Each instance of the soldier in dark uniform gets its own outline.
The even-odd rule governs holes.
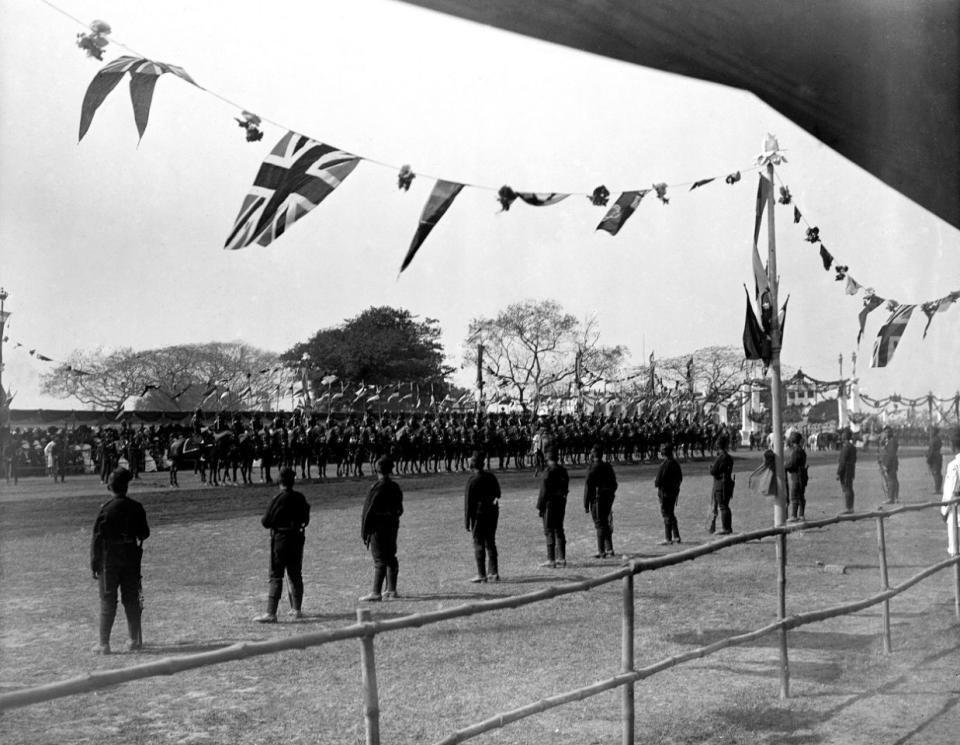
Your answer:
[[[726,535],[732,533],[732,515],[729,505],[734,490],[734,481],[732,473],[733,465],[733,458],[728,454],[729,440],[727,434],[721,434],[717,440],[716,446],[721,451],[710,468],[710,473],[713,478],[713,483],[711,499],[712,505],[712,517],[708,529],[710,533],[715,532],[718,513],[721,521],[721,528],[717,533],[721,535]]]
[[[477,575],[470,581],[476,583],[491,581],[499,581],[498,554],[495,539],[499,515],[500,486],[495,475],[489,471],[484,469],[485,455],[478,451],[474,453],[469,466],[477,472],[469,478],[466,486],[464,506],[466,530],[472,533]]]
[[[545,454],[547,465],[541,482],[537,505],[538,514],[542,518],[547,550],[547,561],[541,564],[542,567],[566,567],[564,522],[567,496],[569,489],[569,477],[565,468],[557,462],[557,452],[551,448]]]
[[[842,444],[839,455],[837,478],[840,482],[842,494],[844,501],[844,513],[850,513],[854,512],[854,493],[853,484],[855,476],[857,457],[857,451],[852,441],[852,432],[848,429],[844,429],[841,436]]]
[[[878,464],[881,476],[881,486],[882,492],[886,498],[885,504],[893,504],[899,502],[899,486],[898,471],[899,463],[898,452],[899,444],[896,436],[890,426],[885,426],[882,431],[878,452]]]
[[[938,427],[934,426],[931,429],[928,447],[926,454],[926,462],[934,483],[934,492],[940,494],[942,490],[943,475],[942,470],[943,460],[941,451],[942,449],[942,440],[940,436]]]
[[[665,540],[659,545],[669,545],[673,543],[681,543],[675,511],[683,476],[681,468],[674,456],[673,444],[668,443],[663,446],[664,461],[661,465],[655,478],[655,486],[657,487],[661,513],[664,522]]]
[[[102,506],[94,525],[91,547],[91,568],[94,578],[98,581],[101,606],[98,653],[110,654],[110,636],[116,614],[118,589],[125,612],[130,640],[128,646],[132,652],[142,648],[141,616],[142,610],[141,577],[142,542],[151,535],[144,510],[141,504],[127,496],[128,485],[132,477],[128,469],[118,468],[110,476],[109,487],[115,496]]]
[[[261,521],[263,526],[271,531],[269,587],[266,612],[253,620],[260,623],[277,623],[276,613],[282,593],[285,572],[289,582],[290,614],[296,619],[302,618],[303,581],[302,576],[302,562],[306,528],[310,520],[310,506],[303,494],[293,489],[295,481],[295,470],[289,467],[283,467],[278,475],[283,490],[273,498]]]
[[[397,537],[400,517],[403,513],[403,493],[398,484],[392,480],[393,460],[387,456],[383,456],[375,464],[380,478],[371,488],[363,507],[361,519],[361,538],[372,553],[375,571],[372,592],[359,598],[363,602],[379,601],[383,598],[397,598],[397,583],[399,564],[397,558]],[[387,585],[386,593],[380,594],[385,578]]]
[[[199,438],[203,428],[203,414],[202,410],[199,406],[195,411],[191,421],[191,428],[194,436]]]
[[[798,431],[791,434],[789,445],[791,449],[785,460],[785,470],[787,475],[790,516],[786,518],[788,522],[804,521],[805,505],[805,493],[807,474],[807,461],[806,454],[803,448],[803,437]]]
[[[591,515],[595,526],[598,550],[594,558],[615,557],[612,542],[612,508],[618,484],[612,465],[603,459],[603,447],[597,443],[591,450],[592,464],[586,476],[584,490],[584,510]]]

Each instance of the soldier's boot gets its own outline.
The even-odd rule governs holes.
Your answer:
[[[386,577],[386,568],[378,566],[375,569],[374,579],[372,592],[370,594],[360,597],[359,600],[367,602],[378,601],[382,600],[382,589],[384,581]]]
[[[597,552],[594,556],[594,558],[603,558],[605,555],[605,531],[601,528],[596,528]]]
[[[99,640],[101,649],[105,648],[107,653],[109,653],[109,645],[111,633],[115,618],[117,608],[115,603],[102,602],[99,629]]]
[[[475,549],[475,563],[477,570],[477,575],[470,581],[476,583],[481,583],[487,581],[486,564],[486,557],[485,552],[482,547],[478,546]]]
[[[277,611],[281,597],[282,591],[282,585],[271,581],[270,588],[267,599],[266,610],[264,614],[257,616],[253,620],[258,623],[277,623]]]
[[[562,567],[566,567],[566,560],[565,551],[566,545],[565,536],[558,536],[557,543],[556,558],[557,556],[557,566]]]
[[[614,557],[614,553],[612,541],[612,534],[608,528],[605,535],[604,542],[605,554],[610,557]]]
[[[127,611],[127,626],[129,639],[128,644],[128,649],[133,652],[141,650],[143,646],[141,620],[141,615],[138,608],[135,612]]]
[[[681,543],[681,538],[679,533],[678,524],[676,518],[674,517],[671,522],[672,527],[673,541],[678,544]]]
[[[547,555],[547,561],[540,565],[544,567],[556,567],[556,557],[555,544],[551,538],[548,538],[546,545]]]
[[[387,588],[384,597],[389,598],[397,598],[399,597],[397,589],[398,571],[398,566],[386,567],[386,582]]]
[[[721,534],[728,534],[732,533],[732,511],[728,508],[724,508],[720,510],[721,528]]]
[[[665,539],[660,545],[670,545],[673,541],[672,521],[667,518],[664,522],[664,531]]]
[[[302,607],[303,593],[302,583],[299,587],[294,589],[288,593],[288,599],[290,606],[289,615],[296,620],[303,619]]]
[[[488,554],[487,561],[488,559],[488,567],[487,576],[491,581],[498,582],[500,579],[498,568],[498,556],[496,551],[491,550]]]

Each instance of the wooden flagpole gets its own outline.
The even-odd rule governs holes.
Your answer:
[[[778,295],[778,276],[776,254],[775,221],[774,172],[773,162],[767,162],[767,177],[770,182],[768,193],[768,258],[767,271],[770,291],[771,315],[770,331],[771,345],[771,405],[773,448],[776,458],[777,493],[774,502],[774,526],[780,526],[786,523],[787,488],[783,452],[782,385],[780,359],[781,341]]]

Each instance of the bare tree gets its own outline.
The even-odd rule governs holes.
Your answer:
[[[471,321],[465,343],[464,367],[478,365],[478,346],[483,348],[481,365],[483,374],[499,387],[511,390],[520,404],[537,410],[544,394],[579,383],[583,386],[594,384],[618,369],[627,353],[624,347],[604,347],[599,344],[599,329],[595,318],[582,323],[553,300],[535,301],[529,300],[509,305],[494,318],[479,318]]]
[[[42,392],[58,397],[74,397],[82,402],[115,411],[134,395],[141,398],[140,408],[189,410],[206,402],[211,409],[225,393],[229,403],[234,406],[245,401],[260,401],[274,390],[279,369],[277,355],[240,343],[215,343],[173,346],[139,352],[127,347],[107,353],[99,348],[92,351],[75,350],[66,361],[41,377]]]

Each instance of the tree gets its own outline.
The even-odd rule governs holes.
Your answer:
[[[465,343],[464,366],[476,368],[479,360],[484,374],[497,386],[511,390],[520,404],[525,406],[528,401],[536,412],[544,393],[561,393],[561,388],[588,387],[616,373],[627,354],[625,346],[606,347],[599,344],[599,328],[595,317],[582,323],[553,300],[535,301],[529,300],[509,305],[494,318],[478,318],[471,321]]]
[[[126,347],[108,353],[99,348],[92,351],[75,350],[65,362],[40,378],[43,393],[59,397],[73,396],[82,402],[106,409],[117,410],[132,397],[138,397],[137,407],[141,409],[190,410],[202,404],[205,408],[238,407],[255,408],[276,389],[280,367],[276,355],[241,343],[214,343],[172,346],[141,352]]]
[[[383,306],[369,308],[353,318],[345,320],[341,326],[320,330],[306,342],[296,344],[280,357],[289,364],[298,365],[309,359],[308,376],[314,391],[325,375],[335,375],[339,380],[374,385],[385,385],[407,382],[423,385],[434,384],[436,396],[446,395],[449,389],[446,379],[454,369],[444,364],[444,352],[439,340],[441,333],[438,319],[429,318],[419,321],[409,311]]]
[[[669,380],[681,382],[681,386],[687,386],[689,366],[689,378],[694,390],[703,394],[704,403],[719,403],[729,400],[741,386],[745,378],[744,360],[742,350],[731,346],[713,346],[700,349],[688,355],[657,361],[657,366]]]

